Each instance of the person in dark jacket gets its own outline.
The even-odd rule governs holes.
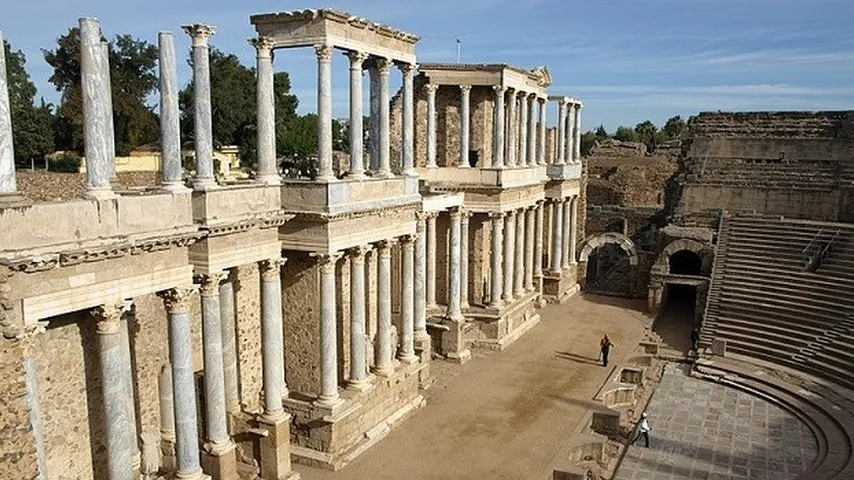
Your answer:
[[[615,345],[611,341],[607,334],[605,334],[600,341],[600,353],[602,361],[603,366],[607,368],[610,349]]]
[[[698,351],[699,346],[700,334],[700,329],[699,327],[695,327],[692,331],[690,335],[693,350]]]

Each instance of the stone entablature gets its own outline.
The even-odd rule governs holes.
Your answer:
[[[385,179],[346,180],[330,183],[324,183],[308,181],[287,181],[281,188],[281,208],[289,213],[328,216],[345,215],[404,206],[419,202],[418,179],[411,177],[394,177]]]
[[[495,187],[509,189],[544,184],[546,179],[544,166],[536,166],[532,167],[506,168],[505,169],[491,168],[465,169],[427,168],[418,168],[420,178],[430,186],[441,186],[453,185],[460,188],[484,188]]]
[[[319,44],[328,44],[338,48],[361,52],[411,64],[415,63],[415,44],[421,37],[386,25],[379,24],[345,12],[328,9],[306,9],[308,10],[252,15],[249,20],[256,28],[260,36],[269,38],[273,42],[274,48],[283,48],[313,46]]]
[[[552,79],[548,71],[545,67],[529,70],[506,64],[463,64],[421,63],[419,67],[419,72],[425,75],[431,84],[457,86],[461,85],[478,86],[497,86],[526,92],[540,96],[545,96],[547,88],[552,84]]]

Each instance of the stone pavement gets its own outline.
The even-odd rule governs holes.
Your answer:
[[[635,355],[633,349],[651,319],[643,312],[646,302],[590,296],[576,296],[563,305],[546,307],[541,311],[542,321],[503,352],[476,351],[473,360],[462,366],[434,361],[434,373],[443,370],[435,385],[425,392],[428,404],[343,469],[336,473],[294,464],[304,480],[385,479],[550,479],[550,467],[564,441],[593,403],[591,399],[612,369],[602,367],[597,361],[599,337],[607,332],[616,345],[612,352],[613,366]]]
[[[806,469],[817,456],[816,439],[806,424],[790,413],[764,400],[726,386],[689,377],[685,365],[671,364],[666,366],[664,375],[647,410],[651,429],[649,450],[643,446],[643,438],[629,448],[615,478],[619,480],[642,479],[758,479],[778,480],[795,477]]]

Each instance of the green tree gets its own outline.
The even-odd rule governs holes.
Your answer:
[[[581,152],[582,156],[589,156],[592,152],[595,145],[600,139],[596,131],[589,131],[585,132],[581,135]]]
[[[681,138],[687,130],[687,125],[680,115],[677,115],[667,120],[662,130],[668,140],[672,140]]]
[[[42,100],[40,106],[36,107],[34,101],[37,90],[25,69],[26,58],[21,50],[14,51],[9,43],[4,40],[3,45],[5,52],[8,90],[10,103],[10,115],[13,128],[13,144],[16,162],[23,164],[29,164],[30,160],[40,158],[53,151],[54,146],[53,135],[51,127],[52,116],[51,107]]]
[[[109,46],[111,89],[117,154],[125,154],[135,147],[158,140],[157,118],[145,101],[157,86],[157,78],[154,72],[157,59],[157,48],[145,41],[133,39],[130,35],[119,35]],[[43,50],[44,59],[55,70],[49,80],[62,95],[53,125],[57,147],[83,152],[83,121],[80,70],[80,44],[78,28],[71,28],[66,34],[58,38],[56,50]]]
[[[643,143],[647,146],[648,151],[654,151],[656,146],[656,141],[657,127],[649,120],[637,124],[634,130],[636,135],[636,141]]]
[[[636,141],[636,135],[635,130],[629,127],[623,126],[619,126],[616,131],[614,135],[614,139],[621,141]]]
[[[600,124],[600,125],[596,130],[594,134],[597,139],[605,139],[609,138],[609,136],[604,126]]]

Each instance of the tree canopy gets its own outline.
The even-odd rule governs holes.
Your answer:
[[[15,154],[15,160],[19,163],[28,163],[31,159],[40,158],[54,150],[53,134],[51,128],[52,113],[50,105],[41,100],[39,107],[34,104],[37,89],[25,69],[26,58],[21,50],[13,50],[9,42],[4,40],[3,45],[6,61],[7,82],[10,104],[10,114],[13,127],[13,146]]]

